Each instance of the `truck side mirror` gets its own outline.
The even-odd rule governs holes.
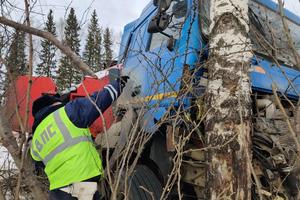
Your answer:
[[[159,11],[165,11],[170,7],[171,3],[173,0],[153,0],[153,4],[157,7],[159,7]]]
[[[157,15],[152,18],[150,24],[149,22],[148,31],[150,33],[156,33],[164,31],[168,26],[170,21],[170,16],[168,14],[164,13],[158,13],[158,15]]]

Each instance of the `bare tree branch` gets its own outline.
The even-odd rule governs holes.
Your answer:
[[[19,148],[20,148],[19,152],[21,152],[21,166],[20,166],[16,189],[15,194],[15,200],[19,200],[20,191],[22,178],[22,173],[24,166],[24,161],[27,154],[26,148],[24,149],[23,147],[27,147],[28,141],[26,137],[26,132],[28,128],[28,122],[30,114],[30,96],[32,83],[33,65],[33,47],[32,34],[28,34],[29,40],[29,60],[28,67],[29,75],[28,86],[26,96],[26,111],[25,115],[24,124],[25,129],[23,131],[21,135],[21,143]],[[28,0],[24,0],[25,6],[25,10],[27,26],[29,27],[31,26],[30,21],[30,17],[29,6]]]

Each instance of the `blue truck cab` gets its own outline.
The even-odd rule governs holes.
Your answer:
[[[189,109],[193,98],[203,94],[207,80],[207,69],[205,69],[205,62],[209,53],[209,42],[208,38],[209,30],[209,8],[210,0],[200,0],[196,1],[190,0],[165,0],[170,4],[162,14],[157,0],[149,3],[144,9],[139,18],[125,26],[119,54],[120,59],[118,63],[123,63],[124,67],[124,73],[130,76],[134,83],[134,90],[138,90],[138,95],[144,99],[147,103],[149,111],[145,116],[148,122],[146,128],[149,132],[153,132],[155,126],[155,122],[159,121],[168,111],[171,105],[177,107],[182,105],[182,109]],[[284,94],[290,98],[298,98],[300,86],[300,73],[294,65],[295,63],[285,35],[281,19],[278,13],[278,5],[271,0],[252,0],[249,4],[250,30],[250,36],[254,47],[255,55],[252,60],[250,75],[254,92],[272,93],[272,84],[276,84],[280,93]],[[287,10],[284,11],[296,48],[300,49],[300,17]],[[181,91],[184,87],[184,78],[192,75],[194,78],[188,81],[192,87],[187,95],[181,95]],[[268,45],[267,50],[262,48],[262,43],[267,44],[273,44],[276,48],[276,57],[280,64],[273,61],[275,54]],[[164,27],[156,30],[160,22]],[[257,39],[257,35],[263,38],[264,42]],[[158,17],[160,21],[156,21]]]

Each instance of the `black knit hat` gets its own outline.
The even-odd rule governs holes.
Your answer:
[[[57,95],[54,95],[56,96],[45,94],[47,95],[43,95],[34,101],[32,107],[32,115],[35,116],[40,110],[57,102],[61,102],[61,100],[59,99]]]

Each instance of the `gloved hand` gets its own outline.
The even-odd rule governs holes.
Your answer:
[[[121,76],[119,79],[119,81],[121,90],[122,92],[127,83],[130,78],[129,76]]]

